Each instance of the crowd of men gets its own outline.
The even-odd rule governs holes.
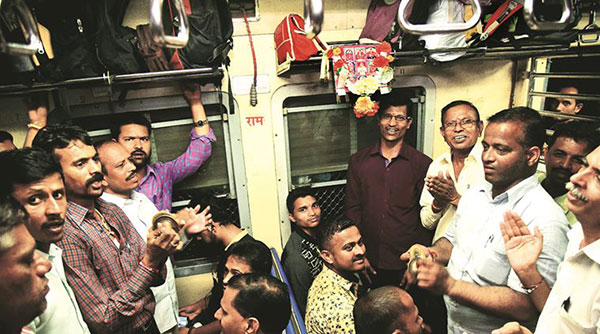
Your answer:
[[[0,177],[0,317],[1,333],[266,333],[281,333],[288,323],[294,301],[309,333],[532,333],[586,333],[600,331],[599,287],[592,278],[600,272],[600,217],[600,135],[596,124],[577,122],[558,123],[548,139],[540,114],[531,108],[517,107],[499,111],[483,122],[475,105],[465,100],[453,101],[441,109],[441,134],[450,149],[433,160],[406,143],[405,136],[412,123],[411,101],[395,93],[382,97],[376,120],[380,133],[379,140],[349,157],[343,216],[323,221],[317,194],[310,188],[296,188],[288,194],[286,204],[293,230],[282,255],[282,263],[289,286],[270,275],[273,260],[269,248],[240,228],[218,201],[193,205],[169,215],[177,224],[153,224],[154,216],[170,212],[173,184],[194,173],[210,155],[215,136],[208,123],[198,87],[184,91],[195,121],[187,151],[172,161],[151,163],[151,123],[142,115],[120,114],[115,120],[111,140],[94,143],[85,130],[75,126],[46,124],[45,108],[30,111],[29,148],[17,149],[8,144],[0,159],[5,171]],[[179,306],[171,257],[193,238],[223,247],[211,292],[190,305]],[[541,158],[545,163],[544,173],[537,168]]]

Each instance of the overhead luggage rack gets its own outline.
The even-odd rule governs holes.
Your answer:
[[[91,87],[106,86],[114,86],[137,85],[146,83],[150,83],[180,80],[194,79],[202,83],[211,83],[220,84],[224,74],[222,67],[213,68],[211,67],[204,67],[200,68],[164,71],[158,72],[147,72],[128,74],[111,75],[107,72],[101,76],[85,78],[70,79],[62,81],[50,83],[38,83],[31,85],[20,84],[0,85],[0,96],[25,94],[35,92],[56,90],[62,88],[81,88],[87,86]]]

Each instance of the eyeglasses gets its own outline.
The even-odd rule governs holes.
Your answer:
[[[401,115],[396,115],[396,116],[389,114],[383,114],[381,117],[382,120],[386,122],[390,122],[393,117],[397,122],[403,122],[411,119],[412,118],[407,116]]]
[[[460,124],[462,128],[472,128],[475,124],[479,122],[479,120],[475,120],[468,118],[464,119],[462,119],[458,121],[455,121],[455,120],[444,123],[444,128],[447,129],[455,129],[458,124]]]

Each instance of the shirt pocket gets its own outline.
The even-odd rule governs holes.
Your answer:
[[[473,259],[474,271],[479,278],[491,285],[499,286],[503,286],[507,285],[509,275],[511,268],[504,251],[504,246],[502,238],[496,235],[495,238],[501,240],[495,240],[487,241],[485,245],[482,249],[473,251]]]
[[[568,333],[589,334],[596,333],[596,326],[585,326],[580,323],[575,319],[562,307],[560,307],[559,322],[559,331],[557,332],[564,333]]]

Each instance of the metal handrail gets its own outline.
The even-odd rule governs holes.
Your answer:
[[[561,16],[558,21],[546,21],[538,20],[534,12],[534,0],[525,0],[523,6],[523,12],[524,18],[528,26],[533,30],[561,30],[565,29],[571,25],[574,21],[574,13],[573,6],[570,0],[563,0],[563,8]]]
[[[187,15],[186,16],[184,6],[182,0],[168,0],[173,1],[177,16],[173,25],[177,28],[177,36],[165,35],[162,19],[163,0],[151,0],[149,18],[150,16],[149,27],[155,42],[162,46],[170,48],[182,48],[186,46],[189,38],[189,27]]]
[[[400,25],[403,30],[409,33],[419,35],[432,34],[436,34],[467,31],[475,26],[480,21],[482,12],[479,0],[466,0],[474,7],[474,12],[472,17],[467,22],[457,23],[433,24],[413,24],[408,21],[409,13],[405,13],[410,4],[416,0],[401,0],[400,6],[399,6],[397,18]]]
[[[304,30],[307,37],[311,39],[315,38],[321,31],[324,16],[323,9],[323,0],[304,0]]]
[[[25,38],[28,42],[27,44],[8,42],[2,38],[2,43],[0,43],[0,52],[15,55],[32,55],[36,53],[42,43],[38,33],[36,22],[31,12],[23,0],[14,0],[14,6],[15,12],[19,17],[23,25]]]

